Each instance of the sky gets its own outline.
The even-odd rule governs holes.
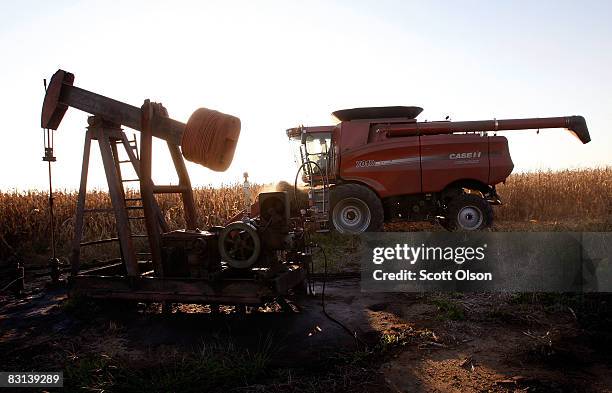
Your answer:
[[[194,187],[239,182],[246,170],[253,182],[264,183],[293,178],[296,168],[284,130],[293,126],[335,124],[331,112],[338,109],[363,106],[414,105],[425,108],[419,120],[469,120],[584,115],[593,141],[585,146],[564,130],[521,131],[507,134],[516,171],[612,166],[612,134],[609,129],[612,102],[612,2],[608,1],[319,1],[36,1],[0,2],[0,113],[3,117],[0,144],[0,190],[47,188],[47,167],[42,161],[43,147],[40,113],[44,93],[43,81],[60,68],[75,74],[75,85],[139,107],[146,98],[163,103],[172,118],[184,122],[200,106],[239,116],[243,128],[232,166],[222,174],[189,162],[188,167]],[[54,182],[59,189],[78,189],[87,114],[70,107],[55,136]],[[164,142],[157,141],[154,150],[153,179],[159,184],[177,183]],[[93,145],[88,188],[105,188],[105,179],[97,145]]]

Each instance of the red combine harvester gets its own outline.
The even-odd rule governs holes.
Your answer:
[[[582,143],[588,143],[591,139],[583,116],[454,122],[450,121],[417,122],[415,118],[423,111],[421,107],[375,107],[340,110],[332,113],[341,123],[330,126],[288,128],[287,135],[295,146],[296,156],[303,174],[302,179],[309,187],[309,214],[324,232],[331,226],[341,233],[357,233],[367,231],[380,231],[384,222],[396,220],[438,222],[447,230],[480,230],[491,226],[493,219],[492,205],[502,204],[494,187],[507,179],[514,167],[509,151],[507,138],[495,135],[499,131],[550,128],[565,128],[574,133]]]

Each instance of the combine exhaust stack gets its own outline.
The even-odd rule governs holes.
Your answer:
[[[579,116],[536,118],[493,120],[466,121],[452,122],[448,121],[432,122],[417,122],[381,128],[380,131],[386,131],[388,137],[398,137],[424,135],[447,134],[466,132],[504,131],[515,130],[554,128],[566,128],[571,132],[584,144],[590,142],[591,138],[584,117]]]

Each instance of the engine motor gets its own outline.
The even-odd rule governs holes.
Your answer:
[[[260,275],[280,271],[288,253],[295,260],[296,252],[292,252],[300,244],[299,239],[303,239],[303,233],[297,230],[291,231],[290,208],[288,194],[284,192],[259,193],[259,216],[253,219],[246,217],[242,220],[233,222],[223,227],[213,227],[208,231],[199,231],[181,230],[169,232],[162,235],[162,256],[164,275],[171,277],[185,277],[214,279],[219,272],[247,273],[250,269]]]
[[[221,269],[221,259],[218,249],[218,234],[213,232],[196,230],[177,230],[162,234],[162,264],[165,276],[172,277],[188,277],[212,279]]]

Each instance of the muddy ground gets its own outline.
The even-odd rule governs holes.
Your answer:
[[[341,326],[322,313],[319,282],[316,286],[317,295],[301,299],[292,304],[293,311],[283,311],[276,303],[240,314],[228,306],[213,314],[208,307],[176,304],[164,313],[160,304],[93,303],[88,301],[68,299],[64,288],[47,289],[42,280],[30,282],[23,297],[3,296],[0,305],[0,370],[64,370],[67,391],[266,391],[469,392],[567,392],[612,391],[612,325],[609,296],[525,294],[371,294],[360,292],[359,279],[346,277],[329,281],[326,287],[326,311],[356,335],[356,339]]]

